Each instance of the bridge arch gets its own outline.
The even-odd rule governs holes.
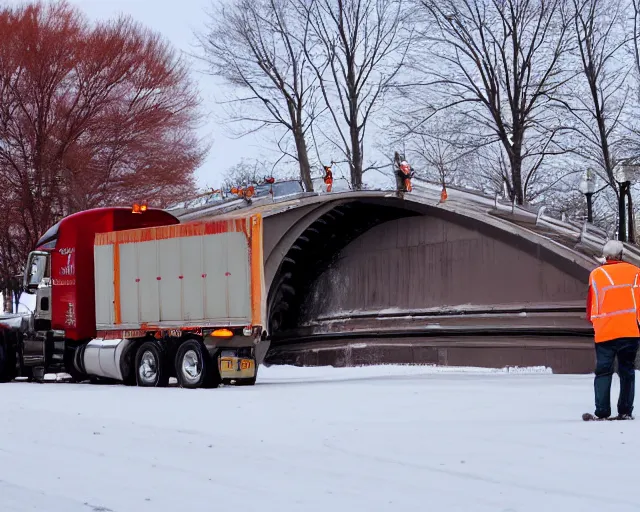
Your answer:
[[[342,249],[359,236],[376,226],[395,219],[419,215],[419,213],[407,208],[397,199],[388,199],[381,202],[375,199],[343,199],[326,203],[303,216],[280,238],[275,248],[266,258],[265,272],[268,290],[267,308],[270,332],[294,327],[299,319],[305,296],[313,282],[335,259]]]
[[[271,344],[266,363],[353,365],[379,363],[433,363],[449,365],[500,366],[545,365],[557,371],[587,372],[593,369],[592,329],[583,317],[588,273],[597,263],[594,257],[604,241],[584,245],[585,233],[567,225],[546,229],[550,221],[542,216],[505,206],[499,207],[497,201],[465,191],[449,190],[449,201],[439,203],[439,190],[422,192],[416,186],[416,193],[400,198],[388,191],[343,192],[324,195],[304,194],[279,200],[269,198],[242,206],[224,205],[208,208],[219,212],[188,211],[185,220],[228,213],[229,208],[260,212],[264,218],[264,252],[268,326]]]
[[[491,366],[540,364],[561,371],[590,371],[592,366],[591,331],[583,317],[586,286],[590,265],[588,258],[577,257],[568,249],[525,230],[508,229],[470,212],[465,215],[436,206],[389,197],[331,200],[301,216],[278,240],[277,249],[266,258],[269,280],[268,311],[272,348],[267,361],[294,364],[363,364],[385,362],[460,364]]]

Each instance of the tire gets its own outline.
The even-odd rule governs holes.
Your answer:
[[[189,339],[181,344],[177,351],[174,363],[176,376],[179,386],[183,388],[193,389],[198,388],[214,388],[219,386],[221,381],[215,360],[211,358],[207,349],[201,341],[194,339]]]
[[[65,340],[65,345],[63,359],[63,363],[65,372],[70,375],[73,383],[79,383],[87,380],[88,376],[77,369],[75,364],[78,358],[80,347],[72,345],[68,345]]]
[[[141,387],[164,387],[168,386],[169,380],[169,372],[167,366],[166,356],[162,347],[157,342],[149,341],[141,344],[136,353],[135,362],[135,376],[137,385]]]
[[[34,380],[33,367],[29,366],[24,366],[20,369],[18,377],[26,378],[27,382],[33,382]]]
[[[7,352],[3,338],[0,342],[0,382],[7,382],[11,379],[8,379],[8,371],[7,367],[8,365],[7,356]]]
[[[0,337],[0,382],[10,382],[17,376],[16,361],[16,352],[14,344],[4,335]]]
[[[123,354],[120,365],[123,373],[123,379],[122,383],[126,386],[137,386],[137,372],[136,361],[137,347],[134,345],[128,348],[125,354]]]

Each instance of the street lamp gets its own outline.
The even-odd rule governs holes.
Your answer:
[[[593,174],[591,170],[587,170],[585,177],[584,176],[579,185],[579,189],[581,193],[585,195],[587,203],[587,223],[593,223],[592,204],[592,197],[595,191],[595,182],[593,178]]]
[[[628,233],[629,231],[628,241],[635,244],[635,233],[632,198],[630,190],[631,182],[638,171],[638,166],[635,162],[635,158],[627,158],[619,162],[613,170],[614,178],[618,184],[619,188],[619,201],[618,205],[619,211],[619,233],[618,237],[620,241],[627,242],[627,230],[625,217],[628,217]],[[625,207],[625,199],[629,199]]]

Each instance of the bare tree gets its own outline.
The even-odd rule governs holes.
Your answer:
[[[314,102],[315,78],[308,65],[303,42],[307,39],[308,25],[292,7],[290,0],[236,0],[228,7],[221,7],[212,14],[207,36],[198,38],[212,73],[223,78],[232,85],[241,88],[246,94],[234,99],[230,104],[233,108],[231,114],[233,121],[249,121],[253,126],[249,133],[264,128],[281,127],[294,138],[295,153],[290,152],[280,139],[278,144],[283,155],[289,156],[298,162],[301,178],[307,191],[313,190],[307,144],[307,133],[316,115],[316,107]]]
[[[634,59],[636,75],[640,85],[640,0],[632,0],[633,16],[633,21],[632,48]],[[640,98],[640,88],[638,88],[638,94]]]
[[[417,176],[422,176],[445,187],[449,185],[469,185],[466,178],[471,174],[466,172],[470,163],[470,157],[477,149],[466,137],[462,126],[457,123],[457,119],[442,115],[434,117],[418,129],[401,140],[413,163],[414,157]],[[403,129],[405,124],[400,122],[399,129]]]
[[[630,185],[627,181],[619,182],[616,171],[624,155],[628,137],[624,124],[625,112],[629,103],[630,90],[628,80],[631,69],[623,59],[628,40],[628,33],[624,25],[628,4],[627,0],[612,0],[605,2],[598,0],[572,0],[573,10],[573,35],[575,39],[575,51],[580,71],[579,79],[571,85],[567,96],[555,99],[565,107],[570,116],[570,128],[578,137],[577,151],[597,172],[600,177],[613,191],[618,199],[619,229],[619,240],[626,240],[625,197],[631,201]],[[633,216],[629,215],[629,233],[633,239]]]
[[[411,38],[405,6],[402,0],[298,0],[298,11],[309,21],[310,35],[305,41],[305,50],[316,74],[328,112],[337,134],[324,134],[342,153],[349,166],[351,185],[356,191],[362,188],[364,173],[376,165],[365,167],[364,142],[369,121],[389,90],[402,67]]]
[[[420,69],[428,75],[427,85],[444,99],[436,109],[463,105],[467,122],[472,123],[484,130],[483,137],[501,142],[508,159],[508,172],[502,176],[511,198],[521,205],[527,200],[527,187],[547,156],[564,150],[556,145],[559,133],[558,127],[554,125],[557,116],[549,111],[550,100],[569,77],[560,64],[568,46],[567,30],[569,26],[565,0],[419,0],[425,11],[427,25],[422,35],[433,55],[433,65],[429,62]],[[532,160],[525,175],[524,159]]]
[[[272,173],[266,164],[257,160],[250,161],[242,158],[241,161],[227,169],[224,174],[224,178],[222,184],[222,190],[226,192],[235,187],[243,187],[262,183],[267,178],[272,177]]]

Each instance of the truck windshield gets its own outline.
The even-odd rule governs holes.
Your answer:
[[[55,246],[55,241],[56,241],[61,221],[59,222],[47,230],[47,231],[39,240],[36,245],[38,247],[44,246],[46,244],[50,245],[52,250]]]
[[[37,287],[41,282],[43,278],[47,276],[47,272],[48,255],[44,254],[32,254],[30,260],[30,266],[27,268],[28,272],[28,277],[27,282],[29,287]]]

